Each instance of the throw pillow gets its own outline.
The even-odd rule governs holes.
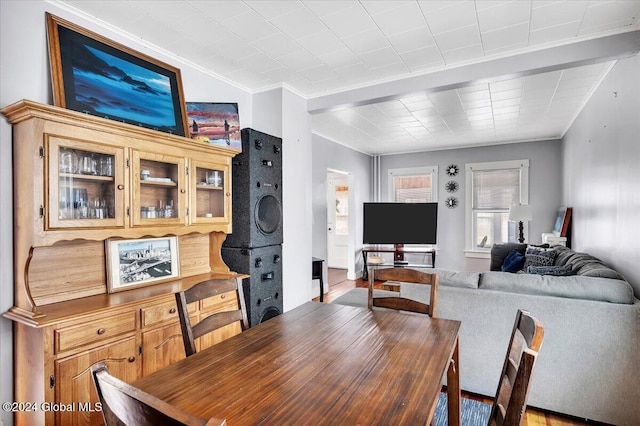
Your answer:
[[[553,251],[541,250],[530,248],[528,248],[525,253],[525,260],[523,269],[527,271],[529,266],[553,266],[554,262],[557,252]]]
[[[514,273],[520,271],[523,267],[525,260],[525,256],[517,249],[513,249],[505,258],[504,262],[501,268],[503,272],[510,272]]]
[[[564,266],[529,266],[527,269],[527,273],[532,274],[546,275],[557,276],[565,276],[574,275],[575,273],[569,265]]]

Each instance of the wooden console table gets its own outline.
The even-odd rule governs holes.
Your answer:
[[[436,249],[432,248],[422,248],[397,245],[395,247],[389,246],[367,246],[362,249],[362,253],[364,265],[363,272],[363,279],[368,281],[368,268],[367,257],[368,253],[394,253],[394,260],[403,260],[405,254],[431,254],[431,264],[413,263],[390,263],[378,264],[375,266],[397,266],[402,267],[435,268]]]

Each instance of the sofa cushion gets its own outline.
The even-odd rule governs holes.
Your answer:
[[[501,268],[503,272],[509,272],[514,273],[519,271],[524,267],[525,257],[518,249],[514,249],[507,255]]]
[[[439,285],[463,288],[478,288],[480,277],[480,272],[462,271],[454,271],[450,270],[433,268],[434,269],[425,269],[424,272],[437,274],[438,276]]]
[[[557,276],[569,276],[575,274],[570,265],[561,266],[553,265],[551,266],[529,266],[526,271],[527,273],[532,274],[546,275]]]
[[[513,249],[517,249],[524,255],[527,246],[526,244],[510,243],[503,243],[499,244],[494,244],[491,250],[491,254],[490,271],[501,271],[502,266],[506,257]]]
[[[489,271],[481,274],[479,289],[484,290],[496,290],[515,293],[552,296],[627,304],[634,304],[634,295],[632,287],[626,281],[584,276],[555,276],[531,274],[510,274]]]
[[[546,250],[542,249],[528,248],[525,253],[525,260],[523,268],[525,271],[531,266],[553,266],[557,253],[553,250]]]
[[[586,253],[576,252],[564,246],[557,246],[553,248],[557,253],[555,265],[562,266],[569,265],[577,275],[594,277],[607,278],[622,280],[626,280],[624,276],[619,273],[608,266],[598,258]]]

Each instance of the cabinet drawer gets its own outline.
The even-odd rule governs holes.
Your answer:
[[[136,313],[134,311],[124,313],[97,319],[89,319],[82,324],[58,329],[54,331],[55,353],[59,353],[77,347],[86,345],[111,338],[115,336],[136,330]]]
[[[145,327],[171,319],[178,318],[176,303],[175,301],[171,301],[162,304],[141,308],[141,321],[142,327]],[[195,303],[193,303],[188,305],[188,311],[191,313],[195,312],[197,307]]]
[[[224,293],[218,295],[207,298],[200,301],[201,305],[200,310],[207,310],[218,307],[220,305],[225,304],[229,304],[231,301],[237,304],[236,291],[232,291]]]

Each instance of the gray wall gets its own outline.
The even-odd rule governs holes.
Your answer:
[[[330,169],[349,173],[353,178],[353,184],[348,190],[354,194],[354,204],[349,206],[349,216],[355,218],[355,273],[360,276],[362,268],[361,254],[362,242],[362,206],[365,201],[371,201],[371,157],[333,142],[321,136],[312,134],[312,198],[313,256],[324,259],[325,279],[326,283],[327,247],[327,171]]]
[[[561,141],[537,141],[493,146],[381,156],[381,201],[388,201],[388,169],[427,166],[438,166],[438,198],[439,202],[436,267],[457,270],[489,270],[489,259],[465,258],[465,163],[530,159],[529,182],[529,203],[532,207],[533,220],[529,224],[529,242],[541,243],[541,233],[551,231],[557,210],[561,200]],[[458,208],[450,209],[444,206],[444,201],[450,194],[443,189],[447,180],[456,180],[460,185],[460,189],[454,194],[459,200]],[[449,177],[444,171],[449,164],[457,164],[461,172],[455,177]]]
[[[599,87],[563,138],[563,204],[573,207],[573,241],[576,249],[590,253],[608,263],[624,275],[634,287],[636,296],[640,298],[640,270],[637,265],[640,257],[640,161],[640,55],[631,58],[620,60]]]

